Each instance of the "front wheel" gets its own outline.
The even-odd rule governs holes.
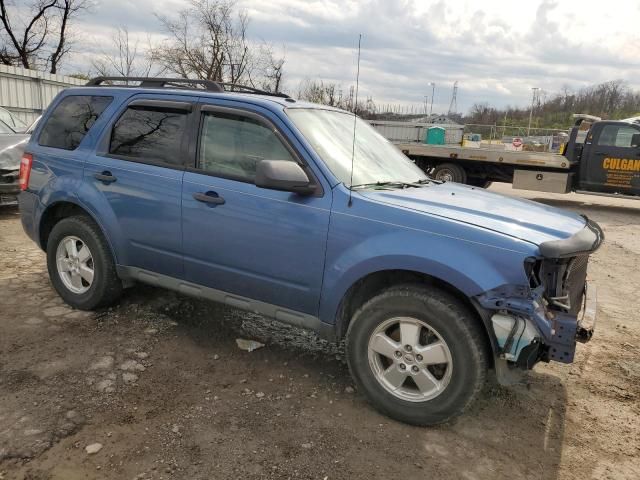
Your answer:
[[[386,290],[364,304],[353,317],[347,335],[347,360],[356,384],[377,410],[397,420],[416,425],[432,425],[445,422],[462,413],[472,402],[482,388],[486,375],[488,359],[484,338],[475,318],[461,302],[446,292],[417,285],[404,285]]]

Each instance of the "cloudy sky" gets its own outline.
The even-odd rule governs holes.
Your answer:
[[[248,34],[255,40],[268,42],[286,53],[285,86],[292,92],[303,78],[316,78],[345,85],[354,84],[358,33],[363,33],[360,97],[372,96],[377,103],[421,104],[430,92],[429,81],[436,84],[434,111],[448,110],[453,81],[459,81],[458,111],[466,111],[473,103],[485,101],[497,106],[529,104],[532,87],[540,87],[551,95],[566,86],[576,89],[586,85],[616,79],[623,79],[633,88],[640,89],[640,3],[636,0],[531,0],[525,1],[503,0],[340,0],[332,1],[294,0],[238,0],[238,5],[248,11],[251,21]],[[96,6],[79,21],[77,28],[82,50],[76,53],[66,71],[85,71],[92,55],[109,48],[114,28],[125,26],[145,43],[147,38],[162,39],[162,30],[153,13],[171,15],[186,4],[188,0],[96,0]]]

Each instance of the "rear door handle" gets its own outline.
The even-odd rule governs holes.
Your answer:
[[[205,203],[220,205],[225,204],[225,200],[214,192],[201,193],[193,193],[193,198],[198,201]]]
[[[118,179],[110,173],[112,172],[105,171],[101,173],[94,174],[94,178],[95,178],[100,181],[106,183],[110,183],[114,182]]]

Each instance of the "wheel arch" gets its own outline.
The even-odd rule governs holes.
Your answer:
[[[77,215],[83,215],[89,218],[95,223],[106,240],[113,257],[117,264],[116,252],[105,230],[94,214],[88,209],[84,207],[79,203],[67,199],[54,202],[47,206],[42,213],[39,220],[38,237],[39,244],[42,250],[46,251],[47,244],[50,233],[56,224],[62,219]]]
[[[488,358],[493,359],[495,350],[494,341],[488,329],[486,312],[475,302],[457,287],[442,279],[426,273],[418,271],[400,269],[382,270],[370,273],[360,278],[350,286],[340,301],[335,320],[335,334],[337,339],[345,338],[351,320],[358,308],[372,298],[391,287],[404,284],[422,285],[439,289],[451,295],[465,307],[480,327],[483,334],[484,343],[487,350]]]

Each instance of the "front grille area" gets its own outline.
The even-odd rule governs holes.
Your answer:
[[[581,309],[583,300],[584,290],[587,274],[588,261],[589,255],[581,255],[570,260],[564,278],[563,289],[569,299],[570,313],[577,315]]]
[[[531,286],[535,287],[541,283],[545,285],[545,295],[550,305],[554,308],[576,315],[581,311],[586,279],[589,255],[580,255],[569,259],[551,259],[543,260],[539,266]]]

